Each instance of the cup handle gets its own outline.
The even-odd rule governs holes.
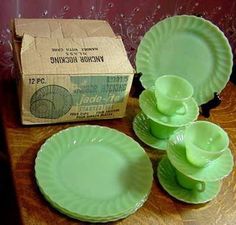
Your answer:
[[[176,114],[183,115],[187,113],[188,109],[187,104],[183,103],[183,107],[177,110],[176,113]]]
[[[198,192],[204,192],[205,190],[205,182],[199,181],[199,183],[197,184],[199,184],[196,189]]]

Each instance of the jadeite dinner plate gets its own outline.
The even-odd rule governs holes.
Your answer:
[[[212,182],[206,182],[205,185],[205,190],[202,192],[186,189],[179,185],[175,175],[175,170],[174,168],[167,157],[164,157],[161,161],[158,166],[157,173],[158,178],[161,185],[170,195],[179,200],[185,202],[195,204],[205,203],[211,200],[216,197],[220,190],[221,185],[220,181]]]
[[[115,221],[119,219],[125,218],[134,213],[140,208],[147,199],[147,195],[139,204],[137,204],[135,208],[133,208],[128,211],[124,213],[124,212],[115,216],[107,217],[95,217],[97,218],[91,217],[87,217],[79,215],[76,213],[72,213],[69,211],[61,207],[52,201],[51,200],[43,191],[39,185],[39,188],[41,192],[44,196],[47,201],[55,208],[60,212],[72,218],[77,219],[83,221],[87,221],[95,223],[102,223],[106,222]]]
[[[168,139],[161,139],[157,138],[151,134],[150,129],[150,127],[148,121],[149,120],[147,116],[142,112],[139,112],[135,117],[133,123],[133,128],[136,135],[141,141],[150,146],[156,149],[161,150],[165,150],[167,149]]]
[[[155,95],[154,91],[150,90],[144,90],[139,97],[139,103],[140,107],[144,113],[145,114],[151,119],[154,121],[163,125],[167,125],[173,127],[178,127],[187,125],[188,123],[193,121],[196,120],[199,114],[199,109],[197,104],[195,100],[192,98],[187,102],[186,101],[187,111],[185,114],[181,115],[182,114],[177,114],[170,116],[165,115],[160,112],[157,107]]]
[[[229,149],[223,153],[220,157],[210,163],[209,164],[208,166],[204,167],[197,167],[192,164],[187,160],[186,155],[186,151],[184,141],[184,128],[180,128],[170,137],[169,144],[167,148],[167,154],[170,161],[174,167],[184,174],[196,180],[207,181],[216,181],[222,179],[228,175],[232,171],[233,167],[233,157],[231,152],[230,149]]]
[[[199,105],[207,102],[213,98],[215,92],[219,93],[225,86],[229,79],[232,69],[233,61],[233,57],[230,46],[227,39],[219,28],[205,19],[193,16],[182,15],[180,16],[169,17],[153,26],[145,35],[138,48],[136,58],[136,68],[137,72],[142,73],[141,82],[144,88],[147,89],[151,87],[155,84],[155,80],[160,76],[168,74],[181,76],[189,81],[194,86],[194,97],[198,104]]]
[[[147,197],[150,191],[152,183],[152,166],[149,158],[141,146],[131,138],[122,133],[110,128],[97,126],[79,126],[64,130],[54,135],[45,142],[38,153],[35,164],[35,173],[38,184],[43,193],[54,207],[69,216],[86,221],[96,221],[124,216],[128,215],[138,209]]]

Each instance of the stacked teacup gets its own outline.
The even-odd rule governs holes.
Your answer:
[[[177,129],[184,126],[197,119],[199,112],[198,106],[196,102],[192,97],[193,93],[193,88],[191,84],[186,80],[178,76],[172,75],[165,75],[160,77],[156,80],[154,88],[149,90],[144,90],[141,94],[139,98],[140,107],[142,110],[142,112],[138,114],[134,120],[133,126],[136,134],[143,142],[150,146],[160,150],[166,150],[169,138],[173,133]]]
[[[229,139],[227,133],[221,128],[215,124],[205,121],[198,121],[194,123],[185,128],[185,136],[186,156],[189,162],[198,167],[204,167],[215,161],[218,158],[228,149],[229,143]]]
[[[161,185],[170,195],[182,201],[195,204],[207,202],[216,196],[220,190],[221,180],[231,172],[233,167],[233,158],[231,152],[228,147],[229,143],[229,139],[226,132],[218,126],[212,123],[204,121],[193,122],[197,119],[199,112],[197,102],[193,98],[193,89],[190,83],[183,78],[173,75],[164,75],[157,79],[153,88],[149,90],[144,90],[139,97],[139,102],[142,112],[136,115],[133,123],[133,127],[136,134],[143,142],[150,146],[160,150],[167,150],[167,155],[159,162],[157,174]]]
[[[220,192],[221,180],[231,172],[233,168],[233,157],[229,148],[229,139],[227,133],[219,126],[213,123],[205,121],[198,121],[190,124],[184,128],[179,129],[170,137],[167,152],[167,156],[159,163],[157,175],[162,186],[170,195],[182,201],[190,203],[204,203],[211,200]]]

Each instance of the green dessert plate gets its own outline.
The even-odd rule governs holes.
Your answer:
[[[133,129],[137,137],[143,142],[149,146],[159,150],[165,150],[167,149],[168,139],[159,139],[154,136],[150,133],[150,127],[148,121],[149,120],[147,116],[142,112],[139,112],[135,117],[133,123]]]
[[[205,190],[202,192],[195,191],[186,189],[179,185],[177,179],[176,180],[175,170],[174,168],[167,157],[164,157],[160,162],[158,166],[157,173],[158,178],[161,185],[171,196],[179,200],[187,203],[196,204],[205,203],[211,200],[216,197],[220,190],[221,185],[220,181],[212,182],[206,182],[205,185]]]
[[[139,97],[139,103],[140,107],[146,116],[156,122],[160,124],[165,125],[172,127],[178,127],[187,125],[188,123],[193,121],[197,119],[199,114],[199,109],[197,104],[195,100],[192,98],[186,103],[187,108],[187,112],[185,114],[181,115],[182,114],[177,114],[170,116],[165,115],[161,113],[158,109],[156,104],[156,100],[154,91],[150,90],[144,90]]]
[[[66,129],[54,135],[43,144],[37,155],[35,163],[35,174],[37,182],[43,194],[52,205],[61,212],[71,217],[86,221],[105,221],[114,220],[125,217],[134,212],[142,205],[150,192],[153,174],[152,165],[149,158],[141,146],[131,138],[122,133],[110,128],[98,126],[90,126],[86,125]]]
[[[182,77],[189,81],[193,86],[194,90],[194,98],[197,102],[200,105],[207,102],[213,98],[215,92],[220,93],[223,89],[228,81],[232,70],[233,61],[233,57],[229,43],[227,39],[219,28],[205,19],[194,16],[181,15],[167,18],[154,25],[145,35],[138,48],[136,56],[136,69],[138,73],[142,73],[141,82],[144,88],[147,89],[153,86],[157,78],[163,75],[177,75]]]
[[[229,175],[233,168],[233,157],[231,152],[230,149],[224,152],[221,156],[204,167],[197,167],[192,164],[187,160],[185,151],[184,136],[184,128],[180,128],[170,137],[169,142],[167,149],[167,154],[170,161],[177,170],[178,170],[187,176],[192,178],[193,179],[201,181],[210,181],[208,182],[220,180]]]

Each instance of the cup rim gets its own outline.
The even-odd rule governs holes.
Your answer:
[[[181,80],[180,81],[185,83],[189,88],[190,90],[191,88],[190,92],[190,95],[187,97],[178,99],[172,98],[168,96],[164,96],[168,99],[173,101],[177,101],[176,102],[181,100],[184,101],[188,100],[189,99],[193,96],[194,92],[193,85],[192,87],[191,83],[184,78],[181,77],[177,75],[171,75],[165,74],[167,75],[163,75],[159,77],[156,79],[154,87],[155,87],[155,91],[157,90],[156,88],[158,81],[162,80],[160,79],[171,78],[171,77],[177,80]]]
[[[194,125],[197,124],[206,124],[214,127],[218,129],[225,138],[225,142],[224,146],[220,149],[217,149],[218,154],[223,152],[228,148],[230,140],[229,142],[229,138],[228,135],[225,130],[218,125],[214,123],[207,121],[201,120],[197,121],[196,121],[191,123],[186,126],[184,134],[185,144],[187,140],[187,143],[188,141],[189,140],[185,137],[188,135],[189,135],[187,131]],[[216,151],[207,151],[206,149],[200,148],[199,147],[199,151],[203,152],[207,152],[208,154],[213,155],[217,152]],[[194,145],[196,146],[195,143]]]

